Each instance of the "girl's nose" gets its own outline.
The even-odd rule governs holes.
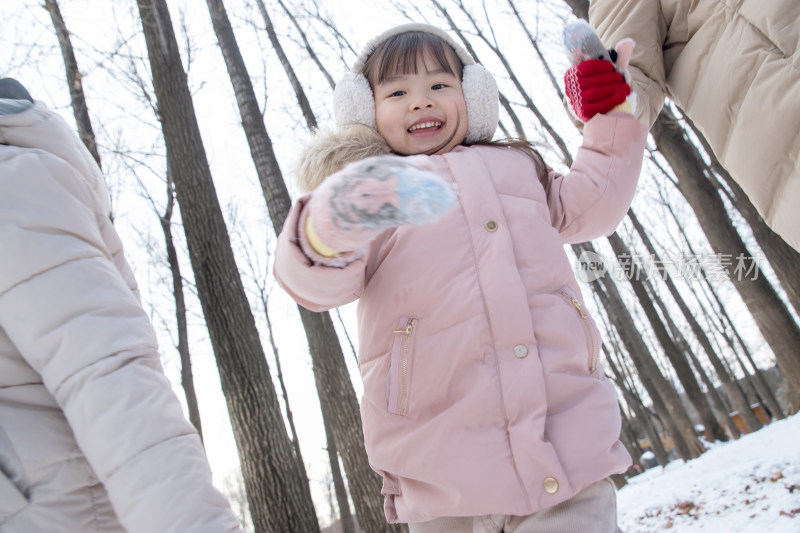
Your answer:
[[[411,108],[414,110],[418,110],[426,108],[433,108],[434,105],[432,100],[428,97],[424,95],[420,95],[413,99],[411,103]]]

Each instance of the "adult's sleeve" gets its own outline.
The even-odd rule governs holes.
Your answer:
[[[10,157],[8,149],[2,154],[0,183],[0,325],[25,360],[36,371],[65,414],[81,450],[107,490],[120,521],[130,533],[175,532],[242,532],[224,496],[212,486],[210,469],[197,433],[184,416],[181,405],[162,369],[154,331],[129,282],[124,279],[114,260],[121,244],[95,192],[78,171],[62,159],[40,150],[20,150]]]
[[[589,22],[596,30],[603,43],[612,49],[622,38],[631,37],[636,43],[629,66],[632,92],[636,95],[635,116],[649,127],[654,123],[663,105],[666,94],[664,48],[668,30],[662,11],[662,0],[592,0],[589,5]]]

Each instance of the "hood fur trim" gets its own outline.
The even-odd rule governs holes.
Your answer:
[[[302,193],[310,192],[319,186],[330,175],[340,170],[349,163],[362,160],[368,157],[390,153],[390,148],[376,130],[360,124],[351,124],[335,129],[321,129],[316,131],[314,135],[302,150],[300,158],[295,166],[294,171],[298,187]]]

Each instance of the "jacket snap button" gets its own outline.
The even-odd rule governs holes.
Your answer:
[[[485,229],[489,232],[493,232],[497,230],[498,229],[498,225],[496,221],[492,220],[487,220],[484,225]]]
[[[518,358],[523,358],[527,356],[528,354],[528,349],[525,345],[519,344],[521,345],[516,345],[513,350],[514,351],[514,355]]]
[[[554,494],[558,491],[559,487],[558,481],[552,477],[546,477],[543,482],[543,486],[546,493],[550,494]]]

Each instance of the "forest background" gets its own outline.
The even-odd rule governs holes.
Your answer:
[[[331,90],[366,41],[384,29],[405,21],[426,21],[449,30],[499,79],[502,109],[498,136],[523,136],[536,143],[550,165],[565,171],[581,139],[562,106],[561,76],[569,64],[561,42],[561,28],[577,16],[585,18],[589,1],[457,0],[347,2],[300,0],[134,0],[115,2],[92,0],[21,0],[0,3],[0,75],[18,78],[32,93],[74,123],[100,163],[110,188],[113,215],[161,342],[164,364],[191,419],[201,431],[217,485],[232,497],[244,523],[254,531],[311,531],[340,519],[345,532],[357,522],[367,531],[397,530],[382,523],[378,481],[366,464],[358,419],[357,339],[353,305],[320,315],[302,311],[276,286],[270,272],[275,233],[296,193],[291,170],[313,127],[332,127]],[[603,332],[605,372],[617,385],[625,419],[623,440],[643,470],[649,457],[660,464],[700,456],[709,442],[731,439],[799,409],[798,381],[783,377],[800,375],[800,283],[797,254],[769,230],[681,112],[670,103],[651,132],[642,179],[630,214],[613,236],[570,248],[587,306]]]

